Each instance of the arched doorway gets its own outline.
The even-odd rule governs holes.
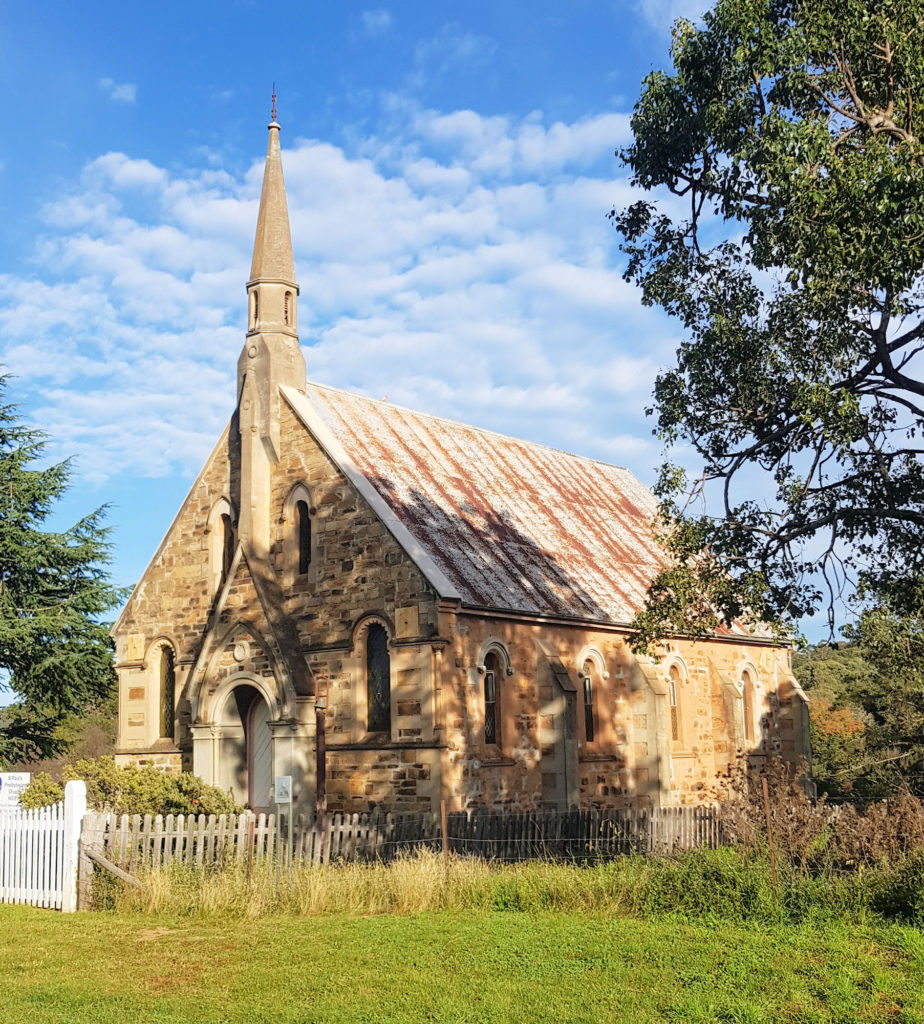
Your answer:
[[[264,697],[255,686],[245,683],[234,688],[226,698],[218,723],[221,728],[218,757],[218,785],[226,791],[230,791],[236,803],[245,804],[257,811],[265,811],[272,801],[273,769],[273,755],[271,730],[272,712]]]

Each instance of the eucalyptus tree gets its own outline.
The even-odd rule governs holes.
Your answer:
[[[659,305],[684,325],[676,363],[656,378],[653,411],[668,454],[657,485],[664,536],[677,562],[656,579],[638,621],[640,646],[651,646],[670,631],[702,632],[745,613],[784,625],[824,606],[832,613],[844,585],[872,596],[886,594],[894,611],[918,614],[924,602],[924,483],[921,435],[924,413],[924,0],[719,0],[698,26],[682,20],[673,28],[672,69],[647,75],[631,122],[635,140],[619,155],[649,197],[611,214],[623,237],[628,279],[640,285],[644,303]]]

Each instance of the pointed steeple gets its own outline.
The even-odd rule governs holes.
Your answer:
[[[297,334],[297,287],[293,257],[279,139],[280,126],[275,120],[275,93],[250,279],[247,284],[249,312],[247,337],[238,362],[238,427],[240,434],[240,469],[236,501],[239,511],[239,536],[246,550],[259,559],[269,552],[271,527],[270,499],[272,467],[280,458],[280,386],[290,386],[302,391],[306,388],[306,369]]]
[[[280,127],[276,120],[275,97],[274,91],[272,117],[269,127],[269,136],[250,276],[247,286],[249,301],[249,334],[270,330],[297,337],[297,303],[298,287],[296,282],[280,144]]]
[[[260,281],[284,282],[295,288],[295,273],[279,138],[280,128],[274,117],[269,126],[269,137],[250,278],[250,285]]]

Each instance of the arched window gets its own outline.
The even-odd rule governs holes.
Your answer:
[[[671,738],[673,742],[681,743],[682,737],[681,691],[683,676],[680,666],[675,662],[669,669],[668,678],[668,690],[670,713]]]
[[[595,679],[596,668],[592,659],[587,659],[584,663],[582,670],[583,692],[583,704],[584,738],[586,743],[593,743],[595,736],[595,717],[594,713]]]
[[[287,326],[291,325],[290,324],[291,292],[287,290],[284,295],[284,324]]]
[[[298,572],[301,576],[308,572],[311,560],[311,522],[310,511],[307,501],[299,500],[296,504],[296,523],[298,539]]]
[[[228,576],[235,551],[234,520],[232,507],[226,498],[219,498],[210,510],[207,524],[210,592],[213,596],[220,590]]]
[[[744,737],[746,742],[754,742],[754,682],[750,671],[746,668],[742,673],[741,680],[744,727]]]
[[[159,698],[160,720],[159,734],[161,738],[174,739],[175,701],[175,657],[173,649],[170,645],[164,644],[160,649],[159,680]]]
[[[230,515],[224,512],[220,518],[221,564],[220,584],[224,583],[228,576],[234,553],[234,535]]]
[[[484,675],[484,707],[485,711],[484,726],[484,740],[485,744],[500,745],[500,720],[497,684],[501,674],[501,668],[498,655],[492,651],[484,659],[485,670]]]
[[[258,292],[253,290],[252,295],[252,320],[251,327],[254,328],[256,327],[259,315]]]
[[[286,586],[294,585],[299,578],[308,576],[313,557],[314,529],[314,506],[310,490],[304,482],[299,482],[290,489],[280,510],[278,539],[280,562]]]
[[[388,635],[384,627],[378,623],[372,623],[367,627],[366,634],[367,725],[367,731],[378,733],[391,733],[390,658],[388,646]]]

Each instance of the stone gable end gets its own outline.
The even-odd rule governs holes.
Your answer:
[[[167,636],[175,645],[178,663],[188,663],[196,658],[206,625],[212,602],[208,584],[209,548],[208,516],[215,503],[230,496],[232,486],[228,445],[229,429],[226,429],[192,487],[154,556],[137,584],[113,630],[117,654],[117,664],[141,662],[151,642],[158,636]]]
[[[351,644],[354,626],[366,614],[384,615],[393,629],[426,638],[437,630],[436,597],[424,576],[362,496],[357,491],[321,447],[286,402],[280,402],[280,459],[272,475],[272,505],[277,528],[270,561],[287,595],[287,611],[294,620],[303,650]],[[312,558],[307,574],[294,575],[291,537],[296,527],[288,506],[294,487],[305,487],[311,500]]]

